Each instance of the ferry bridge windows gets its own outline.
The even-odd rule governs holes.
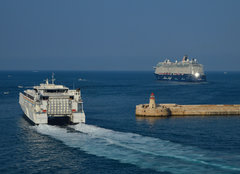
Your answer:
[[[41,96],[41,99],[44,100],[48,100],[49,97],[47,96]]]
[[[62,93],[67,92],[67,89],[48,89],[43,92],[50,93]]]

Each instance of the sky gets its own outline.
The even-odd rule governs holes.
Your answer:
[[[0,70],[70,70],[85,71],[98,70],[110,71],[114,70],[121,71],[153,71],[152,67],[156,65],[159,61],[163,61],[167,58],[173,61],[182,59],[183,55],[187,54],[191,58],[197,58],[198,62],[204,65],[205,71],[240,71],[240,0],[234,0],[117,0],[0,0]]]

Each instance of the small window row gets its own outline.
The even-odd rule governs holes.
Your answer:
[[[31,99],[32,100],[34,100],[34,97],[30,95],[29,94],[24,92],[23,94],[27,97]]]

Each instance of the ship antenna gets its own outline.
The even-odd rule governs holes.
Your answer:
[[[54,77],[54,73],[52,73],[52,83],[53,85],[55,80]]]
[[[48,78],[45,80],[47,85],[49,84],[48,79]]]

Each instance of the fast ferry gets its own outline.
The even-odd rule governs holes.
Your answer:
[[[55,79],[54,80],[54,74],[52,74],[52,82],[50,84],[47,78],[46,83],[42,84],[39,86],[34,86],[33,89],[28,89],[23,92],[19,92],[19,103],[25,115],[35,124],[48,124],[50,119],[68,118],[71,123],[85,123],[85,114],[83,108],[83,101],[82,101],[80,89],[72,90],[62,85],[58,85],[54,84]]]

